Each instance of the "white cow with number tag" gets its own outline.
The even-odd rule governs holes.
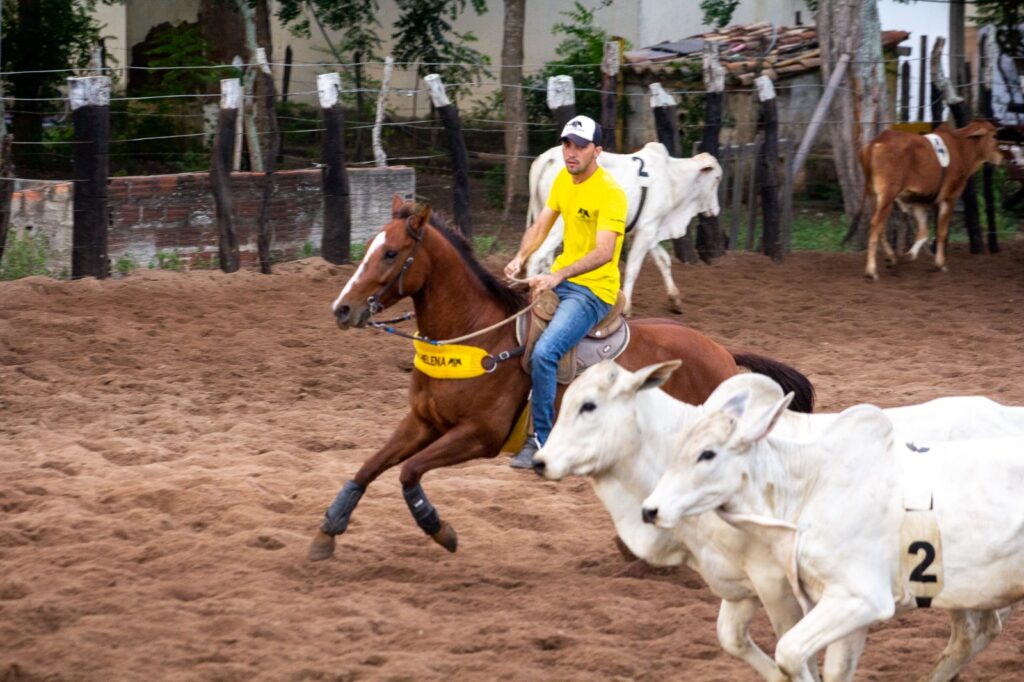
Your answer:
[[[626,263],[622,289],[626,300],[626,314],[630,312],[632,292],[645,255],[649,253],[662,274],[673,311],[682,313],[682,303],[671,273],[671,259],[660,245],[660,241],[685,236],[690,220],[698,214],[714,216],[719,214],[718,188],[722,175],[721,167],[713,155],[702,153],[692,158],[672,158],[662,143],[651,142],[633,154],[601,153],[598,157],[599,165],[609,171],[626,193],[628,207],[627,230],[633,236]],[[530,201],[527,226],[531,225],[547,202],[556,176],[564,167],[561,147],[554,147],[539,155],[532,163],[529,176]],[[540,248],[529,258],[526,267],[528,276],[550,271],[558,249],[563,243],[564,224],[559,217]]]
[[[807,613],[777,644],[775,662],[790,679],[810,680],[805,664],[826,646],[826,679],[832,665],[843,680],[851,677],[871,623],[891,617],[897,609],[930,606],[950,610],[955,630],[943,658],[929,679],[949,680],[1000,631],[1007,608],[1024,598],[1024,456],[1024,437],[930,442],[919,434],[896,437],[891,419],[879,408],[864,404],[845,410],[820,433],[793,440],[778,429],[792,394],[766,406],[748,387],[739,388],[730,378],[705,402],[705,413],[681,435],[675,456],[654,491],[643,503],[644,520],[668,530],[687,517],[715,511],[734,527],[765,539]]]
[[[633,554],[655,565],[686,564],[702,575],[713,592],[723,600],[718,620],[718,638],[726,652],[751,664],[766,680],[780,679],[781,672],[749,637],[749,626],[762,602],[778,635],[784,633],[804,615],[791,589],[785,570],[766,545],[710,513],[683,520],[670,530],[643,523],[640,509],[676,452],[678,434],[703,416],[705,408],[680,402],[657,388],[679,363],[671,362],[647,367],[632,373],[607,360],[586,371],[567,389],[556,425],[544,447],[533,457],[537,473],[557,481],[569,475],[587,476],[612,517],[620,537]],[[1004,406],[982,397],[951,397],[885,411],[901,432],[936,440],[1008,433],[1024,435],[1024,408]],[[994,614],[969,612],[955,614],[950,645],[935,669],[935,679],[944,679],[947,671],[967,663],[959,653],[965,641],[978,650],[988,643],[985,627]],[[784,412],[778,430],[796,438],[808,438],[830,426],[840,415]],[[733,388],[748,387],[756,404],[771,407],[783,396],[778,384],[760,374],[741,374],[728,380]],[[856,655],[839,647],[833,653],[834,667]]]

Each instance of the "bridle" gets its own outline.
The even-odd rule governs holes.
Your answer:
[[[451,339],[435,340],[416,334],[409,334],[393,328],[392,324],[409,320],[415,317],[414,313],[406,313],[390,320],[374,321],[372,317],[385,309],[380,300],[381,296],[397,284],[399,297],[405,297],[404,276],[413,263],[426,233],[426,221],[417,233],[411,225],[411,218],[407,218],[405,226],[407,233],[414,243],[397,276],[386,283],[367,299],[371,319],[368,326],[387,333],[437,346],[454,344],[480,336],[500,327],[528,313],[539,301],[534,302],[512,315],[488,327]],[[486,373],[493,373],[500,363],[523,354],[526,347],[525,343],[515,348],[486,356],[484,368]]]
[[[414,242],[411,252],[404,262],[398,275],[386,283],[366,300],[372,316],[385,310],[380,301],[381,296],[398,283],[398,294],[400,298],[405,297],[404,286],[404,276],[413,263],[426,232],[426,220],[417,234],[411,224],[411,217],[408,217],[405,224],[407,234]]]

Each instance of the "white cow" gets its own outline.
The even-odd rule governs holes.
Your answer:
[[[767,680],[784,679],[781,672],[749,637],[749,626],[761,601],[777,633],[784,633],[802,617],[801,607],[790,587],[784,568],[764,545],[710,513],[687,519],[668,530],[642,522],[640,508],[673,457],[679,432],[702,417],[705,408],[680,402],[657,388],[679,363],[658,364],[632,373],[609,361],[587,370],[567,390],[554,431],[534,459],[537,472],[554,481],[570,475],[587,476],[612,517],[620,537],[633,554],[655,565],[686,564],[702,575],[713,592],[723,600],[718,621],[718,638],[724,650],[749,664]],[[927,433],[938,439],[1009,431],[1024,434],[1024,408],[1005,407],[983,397],[942,398],[921,405],[889,409],[890,417],[909,433]],[[785,411],[778,429],[802,439],[829,426],[839,415],[822,414],[810,415]],[[932,679],[942,679],[941,670],[961,641],[975,642],[974,632],[987,615],[967,613],[954,621],[953,638]],[[768,378],[754,374],[740,374],[728,381],[749,387],[758,405],[772,406],[782,395],[780,387]],[[856,639],[851,650],[834,647],[830,669],[846,668],[859,651]]]
[[[725,381],[708,400],[711,408],[682,434],[677,451],[656,489],[643,503],[643,518],[667,530],[691,516],[717,511],[728,522],[766,539],[808,613],[778,641],[774,661],[792,679],[809,680],[806,664],[817,652],[839,642],[846,659],[835,679],[850,679],[871,623],[891,617],[898,608],[929,605],[950,610],[957,628],[932,679],[949,679],[1000,631],[1004,614],[996,613],[1024,597],[1024,437],[931,442],[915,433],[896,438],[892,420],[876,407],[864,404],[844,411],[819,435],[794,441],[777,431],[791,394],[766,407],[746,386],[738,390]]]
[[[679,159],[671,157],[662,143],[650,142],[634,154],[602,153],[598,158],[599,165],[609,171],[625,191],[628,204],[627,226],[636,224],[630,232],[633,240],[627,257],[623,286],[627,315],[630,310],[632,292],[645,255],[649,253],[662,274],[673,312],[682,312],[682,303],[671,273],[671,258],[660,246],[660,241],[685,236],[690,220],[698,214],[713,216],[719,213],[717,190],[723,172],[717,160],[704,152],[692,158]],[[532,163],[529,176],[530,200],[527,227],[536,219],[546,202],[557,174],[564,168],[561,147],[554,147],[539,155]],[[550,271],[557,251],[563,241],[564,226],[560,216],[543,243],[527,262],[526,269],[529,276]]]

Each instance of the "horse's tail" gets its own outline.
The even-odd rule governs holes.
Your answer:
[[[809,413],[813,412],[815,393],[813,386],[808,378],[797,370],[781,362],[760,355],[734,352],[732,354],[737,365],[748,368],[752,372],[762,374],[776,381],[781,387],[784,393],[793,392],[795,396],[791,406],[793,411]]]

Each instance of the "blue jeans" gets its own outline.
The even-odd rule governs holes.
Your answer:
[[[535,345],[532,357],[532,413],[534,429],[539,441],[543,445],[552,429],[554,418],[554,406],[557,388],[557,368],[559,360],[585,337],[587,333],[607,315],[613,306],[599,299],[589,288],[565,280],[553,289],[561,301],[555,314]]]

